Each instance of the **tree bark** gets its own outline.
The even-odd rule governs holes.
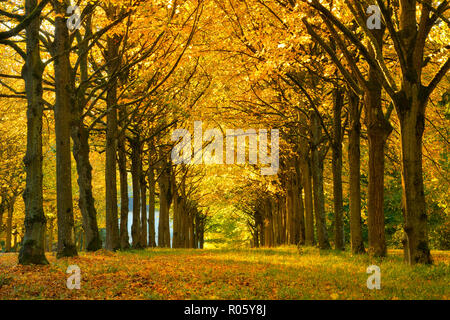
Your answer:
[[[106,146],[106,158],[105,173],[106,195],[106,249],[113,251],[120,248],[119,230],[118,221],[117,188],[116,160],[117,152],[118,127],[117,112],[117,77],[116,72],[119,68],[120,63],[119,56],[120,37],[117,34],[112,37],[108,36],[107,41],[106,59],[108,63],[107,71],[110,82],[107,92],[106,105],[107,103]]]
[[[4,192],[1,192],[2,201],[0,203],[0,240],[3,230],[3,215],[6,209],[7,198],[7,194],[5,190]]]
[[[369,149],[369,172],[368,195],[368,216],[369,252],[372,256],[386,256],[385,230],[384,207],[384,151],[386,141],[392,130],[391,126],[384,116],[381,104],[381,85],[373,68],[369,68],[369,80],[367,83],[368,89],[365,93],[366,123],[368,135]],[[377,35],[382,37],[382,33]]]
[[[416,1],[409,1],[401,0],[400,4],[399,25],[399,41],[404,53],[403,60],[404,60],[401,89],[393,100],[400,122],[402,150],[402,176],[403,198],[404,229],[406,236],[406,258],[409,264],[413,265],[418,263],[431,264],[432,260],[428,243],[428,233],[426,205],[424,189],[422,165],[422,144],[424,128],[426,106],[430,95],[440,80],[436,77],[440,73],[442,79],[449,69],[448,59],[428,87],[424,87],[421,83],[425,45],[427,40],[427,28],[435,22],[430,19],[430,10],[427,5],[431,5],[431,1],[427,1],[422,5],[419,29],[417,26]]]
[[[174,170],[171,173],[172,184],[171,182],[173,199],[172,201],[173,203],[173,229],[172,248],[182,248],[184,243],[182,239],[183,227],[183,223],[182,219],[183,213],[183,200],[179,193],[181,190],[181,184],[178,188]]]
[[[160,190],[160,211],[159,215],[158,238],[158,247],[170,247],[170,232],[169,211],[172,199],[171,188],[170,184],[171,182],[171,163],[165,158],[168,156],[161,152],[161,156],[163,157],[161,161],[161,172],[158,179],[158,182]]]
[[[148,245],[147,221],[147,214],[146,189],[147,189],[145,176],[142,164],[143,161],[141,156],[140,167],[140,181],[141,197],[140,195],[141,203],[141,247],[146,248]],[[142,148],[141,151],[142,153]]]
[[[7,252],[11,252],[12,246],[12,224],[14,209],[14,204],[15,200],[12,198],[8,201],[7,210],[6,233],[5,250]]]
[[[285,204],[286,208],[286,227],[287,239],[286,239],[289,244],[295,244],[295,224],[296,222],[294,218],[294,199],[293,201],[294,196],[293,192],[292,179],[288,179],[286,186],[287,190],[286,191],[286,200]]]
[[[299,165],[299,161],[296,161],[295,166],[296,174],[293,182],[294,184],[294,206],[296,209],[297,214],[296,215],[296,219],[298,226],[298,233],[296,236],[296,244],[304,245],[306,241],[305,224],[305,213],[303,199],[303,194],[302,189],[303,191],[301,171]]]
[[[48,246],[48,251],[51,252],[53,251],[53,243],[54,239],[53,235],[54,223],[54,218],[50,218],[49,221],[49,229]]]
[[[84,41],[80,43],[79,53],[80,65],[80,84],[77,90],[76,102],[72,110],[73,116],[72,128],[73,154],[77,166],[79,193],[79,206],[82,216],[82,220],[85,237],[85,247],[87,251],[95,251],[101,249],[102,245],[98,230],[97,217],[97,212],[95,206],[95,202],[92,191],[92,168],[89,158],[90,151],[89,142],[89,132],[84,122],[83,111],[86,104],[86,99],[85,97],[88,84],[88,63],[87,59],[88,49],[88,42]],[[85,38],[91,36],[91,18],[89,17],[86,23],[86,33]]]
[[[71,130],[71,107],[74,101],[72,89],[75,88],[71,78],[70,51],[69,33],[67,28],[65,16],[67,5],[65,2],[55,2],[54,8],[56,12],[54,49],[55,57],[54,65],[55,75],[55,128],[56,162],[57,208],[58,240],[58,249],[57,258],[76,256],[77,252],[75,244],[73,207],[72,196],[72,175],[70,142]]]
[[[39,37],[40,19],[34,19],[26,29],[26,59],[22,74],[25,81],[25,88],[27,100],[27,139],[26,154],[23,161],[25,166],[26,178],[26,186],[23,196],[25,207],[25,231],[23,243],[20,250],[19,257],[19,264],[48,264],[45,254],[45,240],[46,220],[43,208],[43,178],[42,163],[43,159],[42,152],[42,138],[43,96],[42,77],[44,67],[40,57]],[[37,0],[25,0],[25,8],[26,16],[30,14],[37,4]]]
[[[156,247],[155,234],[155,177],[153,163],[153,158],[152,156],[153,150],[149,149],[149,166],[148,173],[149,195],[149,216],[148,221],[149,243],[149,247]],[[151,148],[153,147],[153,143],[150,147]]]
[[[424,190],[422,166],[422,144],[425,116],[425,102],[421,98],[420,91],[417,87],[411,86],[408,94],[402,94],[397,102],[398,106],[400,122],[402,147],[402,182],[403,192],[402,199],[403,203],[402,208],[405,221],[404,225],[404,229],[406,236],[406,258],[408,263],[412,265],[417,263],[430,264],[433,262],[428,244],[428,231],[426,206]]]
[[[273,242],[274,237],[273,232],[273,221],[271,205],[271,201],[267,198],[264,202],[264,220],[265,228],[264,226],[265,233],[264,237],[265,241],[265,246],[268,247],[272,247],[274,244],[274,240]]]
[[[335,222],[334,220],[335,234],[335,241],[334,245],[336,250],[344,250],[345,246],[343,214],[343,199],[342,176],[342,136],[341,113],[343,105],[343,93],[341,89],[337,88],[334,91],[333,114],[333,131],[332,154],[333,193],[334,214]]]
[[[130,246],[129,242],[128,227],[129,200],[128,195],[128,179],[127,166],[126,143],[125,134],[123,126],[125,119],[125,111],[120,112],[121,133],[119,134],[118,145],[118,165],[119,169],[120,189],[120,245],[121,249],[128,249]]]
[[[77,125],[72,126],[73,154],[76,161],[78,175],[79,197],[79,206],[82,216],[83,229],[85,234],[86,248],[87,251],[95,251],[101,249],[102,245],[98,230],[97,219],[97,212],[95,206],[95,202],[92,191],[92,167],[89,160],[89,134],[87,129],[82,122]]]
[[[136,137],[130,140],[131,150],[132,153],[131,158],[132,191],[133,195],[133,221],[131,229],[132,235],[132,248],[141,248],[141,232],[140,209],[141,211],[140,202],[140,179],[141,175],[140,168],[141,164],[140,151],[141,147],[140,144],[139,137]]]
[[[319,145],[322,138],[321,129],[318,116],[314,111],[311,116],[312,158],[312,177],[313,183],[314,205],[316,228],[318,239],[318,244],[320,249],[329,249],[330,247],[326,225],[326,221],[324,203],[325,202],[323,186],[323,177],[324,161],[326,153],[323,146],[319,149]]]
[[[352,253],[357,254],[364,253],[365,251],[362,234],[361,211],[361,198],[360,175],[360,137],[361,131],[359,105],[359,97],[349,90],[348,92],[349,108],[349,133],[348,152],[349,174],[349,200],[350,222],[351,245]]]
[[[313,194],[311,177],[310,160],[308,155],[302,156],[300,166],[302,180],[302,184],[304,188],[304,192],[305,196],[304,198],[305,216],[305,245],[310,246],[315,245],[314,227]]]

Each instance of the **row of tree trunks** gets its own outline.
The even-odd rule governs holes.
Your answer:
[[[171,170],[172,204],[173,202],[173,231],[172,248],[203,248],[204,241],[205,221],[206,217],[202,212],[198,210],[197,203],[189,199],[186,194],[186,176],[188,172],[186,166],[181,166],[181,177],[178,182],[175,175],[175,170]]]
[[[151,142],[149,143],[148,156],[148,169],[144,170],[143,153],[143,140],[136,134],[133,138],[127,138],[131,151],[131,168],[133,203],[132,242],[132,248],[156,247],[156,245],[160,247],[187,248],[198,248],[203,247],[206,216],[198,210],[196,203],[188,199],[184,194],[184,180],[177,184],[175,173],[171,166],[171,162],[167,158],[167,153],[160,152],[160,160],[155,162],[156,152]],[[155,240],[155,213],[156,183],[159,184],[160,192],[159,196],[160,204],[159,240],[157,244]],[[169,225],[170,226],[169,210],[173,202],[173,238],[171,242]],[[119,170],[125,182],[126,164],[126,152],[124,158],[120,162]],[[128,196],[123,192],[123,203],[128,200]],[[147,210],[147,187],[149,192],[148,213]],[[126,228],[127,224],[123,222],[122,228]],[[158,175],[158,179],[155,178],[155,171]],[[155,163],[160,165],[155,169]],[[280,229],[286,228],[284,224]],[[126,187],[121,190],[128,190]]]
[[[293,166],[295,170],[282,178],[285,196],[270,197],[262,202],[262,208],[258,208],[254,215],[255,225],[252,229],[253,238],[259,237],[259,243],[263,246],[274,246],[286,243],[304,245],[315,245],[314,226],[316,227],[318,246],[322,249],[330,249],[324,206],[325,200],[323,188],[323,178],[324,162],[328,147],[325,142],[329,139],[322,134],[322,126],[318,113],[313,111],[310,115],[310,129],[311,145],[309,145],[305,132],[301,132],[298,145],[297,156]],[[351,166],[349,182],[351,245],[353,253],[365,253],[362,234],[360,180],[360,120],[359,97],[354,93],[348,90],[347,95],[348,102],[349,134],[348,155]],[[334,94],[334,113],[333,140],[330,144],[333,152],[332,156],[334,220],[335,248],[342,251],[345,247],[343,216],[342,157],[343,132],[342,122],[342,109],[344,105],[345,91],[336,87]],[[263,223],[257,222],[261,213]],[[261,233],[265,236],[262,242]]]
[[[296,160],[291,162],[292,175],[287,178],[285,186],[286,190],[286,231],[287,235],[286,242],[292,244],[305,244],[305,225],[304,208],[302,196],[302,188],[300,171],[298,161]],[[260,224],[256,223],[257,228]],[[260,214],[257,215],[259,218]]]
[[[53,1],[54,10],[58,13],[55,19],[55,39],[51,53],[54,59],[55,85],[55,134],[56,142],[58,241],[58,257],[75,256],[77,252],[75,243],[72,195],[70,140],[71,136],[74,143],[73,153],[77,162],[78,182],[80,191],[79,204],[83,219],[83,226],[86,236],[88,250],[96,250],[101,247],[92,192],[92,184],[91,167],[89,161],[89,146],[88,141],[89,135],[81,117],[84,102],[85,87],[81,84],[77,97],[73,95],[75,86],[70,61],[70,41],[66,21],[64,17],[68,6],[68,1]],[[39,33],[40,19],[36,18],[27,28],[27,57],[23,72],[26,85],[27,97],[29,105],[28,112],[27,154],[24,161],[27,173],[27,188],[24,193],[26,210],[24,242],[19,257],[19,263],[25,264],[32,263],[47,263],[43,253],[45,245],[45,219],[42,206],[42,116],[43,107],[42,94],[42,77],[43,65],[40,59],[39,42]],[[81,78],[87,80],[87,43],[83,43],[79,47]],[[29,14],[37,5],[37,1],[26,1],[26,10]]]
[[[427,217],[422,168],[422,147],[426,105],[431,95],[450,68],[450,58],[445,61],[426,86],[422,82],[422,72],[427,64],[423,60],[429,33],[439,22],[438,16],[446,10],[448,4],[445,0],[434,9],[431,1],[399,0],[397,6],[399,10],[396,24],[391,19],[392,6],[381,1],[376,1],[384,18],[382,28],[372,29],[364,28],[365,17],[364,12],[353,11],[354,16],[363,28],[366,35],[371,39],[363,58],[370,64],[369,81],[359,81],[364,92],[369,143],[369,169],[370,173],[369,186],[369,251],[375,255],[382,256],[386,254],[384,239],[383,190],[382,182],[384,165],[382,161],[384,144],[392,129],[382,113],[378,87],[380,83],[390,97],[399,119],[402,151],[402,185],[403,191],[402,208],[404,213],[405,249],[405,258],[409,264],[423,263],[428,264],[432,262],[428,241]],[[401,79],[399,88],[385,64],[382,50],[384,29],[388,29],[390,38],[395,42],[394,51],[389,53],[398,62],[401,72],[397,77]],[[317,1],[313,1],[309,4],[323,14],[325,22],[336,40],[339,38],[332,25],[342,29],[337,17]],[[357,60],[349,54],[345,54],[348,65],[353,65],[353,72],[356,68]],[[346,30],[345,37],[355,43],[356,35],[353,30]],[[347,6],[357,7],[356,1],[348,1]],[[340,50],[345,53],[345,45],[341,41]],[[353,81],[346,75],[348,83]],[[310,35],[315,32],[309,27]],[[337,61],[335,55],[333,60]]]

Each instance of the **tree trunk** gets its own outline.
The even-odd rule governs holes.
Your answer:
[[[131,246],[129,244],[128,225],[129,201],[128,194],[128,183],[127,164],[126,145],[125,134],[123,126],[121,126],[121,132],[119,136],[118,143],[118,161],[120,184],[120,245],[121,249],[127,249]],[[120,112],[120,121],[122,125],[125,120],[125,116],[124,112]]]
[[[365,252],[364,244],[362,234],[361,211],[361,201],[360,178],[360,135],[361,131],[359,107],[359,99],[357,95],[349,91],[349,133],[348,152],[349,174],[349,200],[350,222],[351,245],[352,253],[357,254]]]
[[[343,219],[343,199],[342,176],[342,137],[341,114],[343,103],[343,93],[341,89],[338,88],[334,90],[333,117],[333,131],[332,154],[333,193],[334,215],[335,221],[334,220],[335,234],[335,250],[345,250],[345,245]]]
[[[53,235],[54,219],[55,218],[50,218],[49,221],[49,229],[48,246],[48,251],[51,252],[53,251],[53,243],[54,239]]]
[[[195,248],[195,227],[194,222],[195,216],[195,212],[193,209],[190,214],[189,229],[189,248]]]
[[[265,238],[264,240],[265,235],[264,220],[264,209],[265,208],[261,207],[258,210],[258,220],[257,227],[259,235],[259,240],[258,247],[263,247],[265,243]],[[202,220],[201,218],[200,238],[202,237],[204,233],[205,223],[206,216],[204,216]]]
[[[149,149],[149,167],[148,172],[149,194],[149,216],[148,221],[149,243],[149,247],[156,247],[155,234],[155,177],[153,165],[153,159],[151,155],[153,151]],[[153,146],[151,144],[150,148]]]
[[[161,163],[161,172],[159,176],[158,182],[160,190],[160,212],[159,216],[158,237],[158,247],[170,247],[170,232],[169,211],[172,199],[171,188],[171,163],[166,159],[167,155],[162,150],[161,155],[162,158]]]
[[[378,80],[374,70],[370,67],[369,74],[369,80],[367,83],[368,89],[365,95],[366,119],[366,124],[368,133],[369,151],[369,172],[368,195],[368,222],[369,244],[369,254],[376,256],[386,256],[385,230],[384,209],[384,150],[386,141],[392,130],[391,126],[384,116],[381,104],[381,84]]]
[[[3,215],[6,209],[7,199],[7,193],[8,192],[4,191],[2,192],[1,193],[2,200],[0,203],[0,239],[3,232]]]
[[[199,239],[199,248],[202,249],[204,248],[204,229],[205,227],[203,222],[202,224],[201,231]]]
[[[298,161],[296,161],[295,166],[296,173],[293,181],[294,195],[294,206],[296,209],[296,219],[298,226],[298,233],[296,236],[296,240],[295,244],[304,245],[306,240],[305,229],[305,214],[302,191],[303,189],[301,180],[302,180],[301,172]]]
[[[403,192],[402,203],[404,219],[404,229],[406,236],[406,258],[409,264],[423,263],[428,264],[432,263],[428,242],[427,217],[422,168],[422,143],[424,128],[426,106],[430,95],[439,82],[445,77],[449,68],[448,59],[426,88],[421,82],[424,65],[424,55],[429,29],[435,21],[430,16],[431,1],[426,1],[422,4],[419,29],[417,26],[417,12],[416,1],[404,1],[400,2],[399,29],[399,41],[404,53],[404,62],[401,89],[396,95],[393,100],[400,122],[402,150],[402,182]],[[434,12],[431,16],[436,16]]]
[[[144,248],[148,246],[147,220],[147,216],[146,187],[146,181],[142,166],[142,157],[140,163],[141,164],[140,171],[141,176],[140,176],[141,202],[141,246]]]
[[[15,230],[13,234],[14,235],[14,239],[13,246],[11,251],[15,252],[17,251],[17,247],[19,243],[18,240],[17,235],[18,237],[17,225],[14,225],[13,229]]]
[[[401,133],[402,149],[402,161],[403,213],[405,221],[404,225],[404,229],[406,236],[406,258],[409,264],[413,265],[418,263],[431,264],[432,260],[428,243],[427,216],[424,190],[422,166],[422,143],[424,127],[425,113],[425,102],[421,100],[420,91],[416,86],[411,86],[409,94],[403,92],[397,102],[399,113]]]
[[[43,208],[43,177],[42,164],[43,160],[42,151],[42,138],[43,96],[42,77],[44,67],[40,57],[39,37],[40,19],[34,19],[26,29],[26,59],[22,74],[25,81],[25,88],[27,100],[27,141],[26,154],[23,161],[25,166],[26,178],[26,186],[23,196],[25,207],[25,233],[23,243],[20,250],[19,257],[19,264],[48,264],[45,254],[45,240],[46,220]],[[25,12],[28,16],[36,6],[38,2],[37,0],[25,0]]]
[[[323,176],[324,162],[326,151],[319,149],[319,145],[322,138],[321,129],[318,116],[314,111],[311,115],[312,129],[311,127],[312,147],[312,170],[314,201],[314,207],[316,224],[316,228],[318,239],[319,249],[329,249],[330,247],[326,225],[326,221],[324,203],[325,202],[323,186]]]
[[[120,248],[119,230],[118,221],[117,190],[116,164],[118,132],[117,109],[117,87],[116,72],[119,68],[120,63],[119,56],[119,52],[120,36],[114,35],[113,37],[107,36],[107,45],[106,56],[108,63],[107,71],[109,79],[111,80],[107,93],[106,103],[108,111],[107,113],[106,136],[106,160],[105,171],[106,193],[106,249],[113,251]]]
[[[55,76],[55,104],[54,108],[55,118],[56,168],[57,203],[58,245],[57,258],[76,256],[77,252],[75,244],[73,207],[72,198],[72,175],[70,142],[71,130],[71,108],[73,104],[73,94],[72,90],[74,86],[71,79],[70,50],[69,34],[66,23],[65,15],[67,7],[66,3],[55,2],[55,9],[56,13],[55,24],[55,38],[54,42],[55,56],[54,66]]]
[[[182,233],[182,217],[183,211],[182,213],[183,200],[179,193],[181,186],[178,189],[174,170],[171,173],[172,184],[171,182],[173,199],[172,198],[173,206],[173,229],[172,248],[183,248]]]
[[[83,123],[78,123],[80,124],[72,126],[73,154],[76,161],[78,175],[79,197],[79,206],[82,216],[82,220],[86,243],[86,251],[95,251],[101,249],[102,245],[98,230],[97,219],[97,212],[95,206],[95,201],[92,192],[92,167],[89,160],[89,133]]]
[[[12,246],[12,224],[14,209],[14,199],[10,199],[10,201],[8,201],[7,212],[6,230],[6,234],[5,251],[7,252],[11,252]]]
[[[286,200],[285,204],[286,208],[286,225],[287,239],[286,239],[288,244],[295,244],[295,229],[294,208],[293,199],[294,197],[292,185],[292,179],[288,179],[286,186],[287,190],[286,191]]]
[[[84,122],[83,111],[86,105],[86,91],[89,84],[88,79],[88,61],[87,56],[89,47],[87,41],[83,41],[80,45],[78,56],[80,60],[80,84],[77,91],[76,103],[72,110],[73,115],[72,130],[73,152],[77,167],[79,192],[79,206],[81,213],[83,226],[85,237],[85,247],[87,251],[95,251],[101,249],[102,245],[98,230],[97,217],[97,212],[95,206],[95,202],[92,191],[92,168],[89,158],[90,149],[89,144],[89,132]],[[91,15],[86,22],[86,33],[85,37],[91,36]]]
[[[141,238],[140,203],[140,175],[141,177],[140,168],[141,164],[140,153],[140,144],[139,137],[134,137],[136,138],[130,140],[131,150],[132,154],[131,159],[132,191],[133,197],[133,220],[131,229],[132,235],[132,248],[141,248]]]
[[[273,232],[273,221],[271,205],[271,201],[268,199],[266,199],[264,205],[264,220],[265,228],[264,226],[265,233],[264,237],[265,241],[265,246],[268,247],[272,247],[274,244],[273,237],[274,239]]]
[[[301,173],[302,183],[304,190],[305,223],[305,245],[310,246],[315,245],[314,228],[314,223],[313,194],[311,178],[310,160],[308,155],[302,155],[300,163],[300,169]]]

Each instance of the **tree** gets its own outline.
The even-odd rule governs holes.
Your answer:
[[[71,90],[74,86],[71,77],[70,54],[70,48],[69,35],[65,15],[68,5],[68,1],[54,1],[53,4],[56,14],[55,21],[55,32],[54,47],[55,57],[54,61],[55,79],[55,104],[54,108],[55,118],[56,154],[57,201],[58,235],[58,257],[68,257],[77,255],[77,249],[75,244],[73,206],[72,197],[71,152],[70,146],[71,124],[71,110],[73,103],[73,93]]]
[[[108,87],[106,101],[107,106],[106,133],[106,160],[105,173],[106,195],[106,249],[111,250],[116,250],[120,248],[118,218],[117,195],[116,170],[117,142],[118,137],[117,98],[117,73],[120,67],[121,62],[119,52],[121,37],[119,34],[107,35],[107,47],[106,51],[107,69],[108,76],[111,82],[110,86]],[[117,18],[118,10],[112,3],[108,3],[106,12],[110,20],[114,20]]]
[[[25,233],[22,246],[19,255],[19,264],[48,264],[45,254],[45,250],[44,246],[46,221],[43,209],[42,178],[42,126],[43,104],[42,93],[43,95],[42,83],[43,65],[40,57],[39,38],[39,32],[40,20],[35,18],[41,11],[48,1],[41,1],[38,8],[38,4],[37,0],[26,0],[25,5],[26,14],[29,18],[29,23],[26,29],[26,47],[25,64],[23,70],[27,100],[27,151],[24,160],[26,175],[26,188],[23,195],[25,204]],[[36,15],[32,20],[30,16],[34,14]]]

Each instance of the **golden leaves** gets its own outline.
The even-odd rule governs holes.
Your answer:
[[[445,299],[449,295],[448,288],[444,288],[445,274],[435,279],[429,279],[429,270],[425,272],[403,269],[400,257],[401,251],[390,251],[391,257],[383,262],[383,270],[388,271],[383,279],[383,289],[376,292],[367,289],[365,268],[368,262],[360,257],[351,257],[350,252],[338,256],[320,255],[318,249],[307,248],[300,258],[294,246],[274,249],[218,250],[164,249],[149,249],[137,252],[124,252],[112,253],[102,250],[95,253],[87,253],[75,258],[56,260],[54,256],[49,256],[50,266],[18,266],[16,254],[0,254],[0,299],[21,299],[25,298],[52,299],[190,299],[194,298],[209,299],[386,299],[422,298]],[[65,271],[70,264],[77,264],[81,270],[81,290],[69,290],[66,286],[67,275]],[[450,261],[449,253],[436,252],[432,255],[448,265]],[[405,280],[412,277],[416,280],[413,284]],[[444,270],[442,265],[436,268]]]

